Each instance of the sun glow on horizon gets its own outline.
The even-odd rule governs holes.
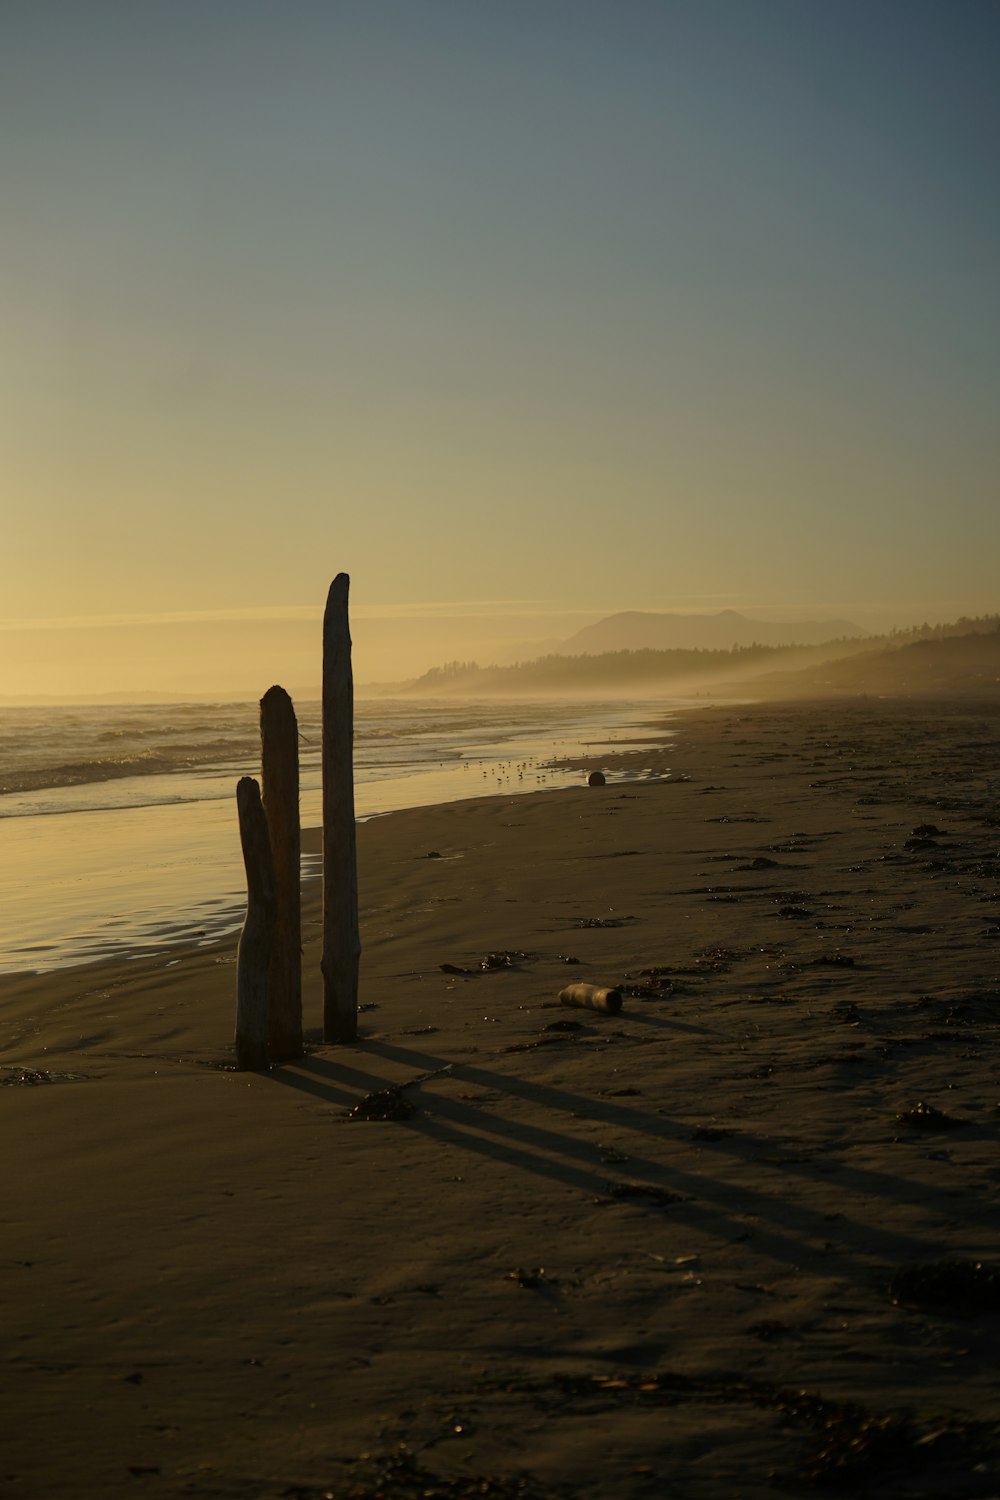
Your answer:
[[[306,638],[336,571],[349,571],[361,674],[391,677],[440,660],[541,642],[616,610],[736,610],[905,623],[997,608],[1000,361],[1000,194],[991,145],[1000,133],[1000,18],[994,8],[889,0],[874,8],[767,0],[754,4],[501,7],[287,0],[279,21],[264,0],[246,0],[233,27],[225,6],[113,7],[46,0],[9,18],[0,65],[7,223],[3,272],[9,310],[0,362],[5,451],[2,501],[0,694],[59,684],[243,679],[245,653],[312,661]]]

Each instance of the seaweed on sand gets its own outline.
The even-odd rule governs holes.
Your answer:
[[[971,1122],[952,1116],[921,1100],[912,1108],[898,1113],[896,1117],[899,1122],[913,1129],[930,1130],[950,1130],[967,1126]]]
[[[889,1284],[889,1293],[893,1302],[903,1306],[967,1316],[1000,1311],[1000,1266],[978,1261],[954,1259],[930,1263],[903,1265],[893,1275]]]
[[[484,972],[505,968],[512,968],[535,961],[538,955],[518,950],[501,950],[488,953],[479,961],[479,969]]]
[[[348,1119],[353,1120],[376,1121],[401,1120],[409,1118],[417,1111],[415,1105],[403,1095],[404,1084],[372,1092],[366,1095],[348,1111]]]
[[[86,1081],[88,1075],[72,1072],[55,1072],[45,1069],[36,1069],[3,1064],[0,1068],[0,1086],[13,1086],[34,1087],[65,1082]]]
[[[681,1202],[689,1201],[684,1196],[658,1186],[635,1182],[612,1182],[607,1185],[606,1193],[609,1198],[617,1200],[636,1200],[663,1206],[668,1206]]]
[[[414,1076],[397,1085],[389,1085],[382,1089],[371,1092],[362,1097],[347,1113],[346,1119],[357,1121],[395,1121],[408,1119],[417,1112],[416,1106],[404,1095],[404,1090],[418,1086],[434,1078],[450,1074],[453,1064],[446,1064],[440,1067]]]
[[[634,923],[639,919],[630,915],[619,917],[580,917],[572,919],[570,926],[578,930],[593,929],[604,929],[619,928]]]

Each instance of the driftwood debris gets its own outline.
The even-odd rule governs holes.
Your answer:
[[[588,983],[580,982],[564,987],[559,994],[559,1000],[563,1005],[580,1008],[587,1008],[610,1014],[618,1014],[622,1008],[622,994],[616,989],[596,986]]]
[[[266,1069],[270,1062],[268,1038],[268,988],[276,909],[275,881],[267,823],[261,799],[259,783],[253,777],[242,777],[237,785],[237,802],[241,840],[248,887],[247,915],[239,942],[237,965],[237,1005],[235,1043],[237,1067],[242,1070]]]
[[[292,700],[281,686],[272,686],[261,700],[262,800],[267,822],[275,882],[276,911],[268,988],[268,1028],[270,1060],[274,1063],[303,1055],[301,898],[298,727]]]
[[[352,1042],[357,1036],[358,979],[360,954],[353,768],[353,685],[348,607],[349,577],[341,572],[331,584],[324,617],[322,702],[323,918],[324,1039],[329,1043]]]

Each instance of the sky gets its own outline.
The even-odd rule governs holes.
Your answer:
[[[333,575],[349,572],[357,675],[388,678],[553,637],[617,609],[744,610],[771,617],[838,615],[871,629],[999,610],[1000,354],[1000,2],[992,0],[276,0],[0,0],[0,301],[0,694],[265,689],[270,680],[319,681],[317,622]]]

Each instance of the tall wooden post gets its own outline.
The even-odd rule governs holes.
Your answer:
[[[303,1055],[302,1000],[300,849],[298,726],[291,698],[281,686],[272,686],[260,702],[263,804],[266,816],[275,880],[276,915],[268,985],[268,1028],[270,1057],[272,1064]]]
[[[269,1065],[268,1040],[268,978],[272,947],[276,904],[274,878],[267,826],[258,783],[253,777],[242,777],[236,787],[241,840],[248,886],[247,915],[239,942],[237,968],[237,1005],[235,1043],[237,1068],[247,1070],[266,1069]]]
[[[356,1040],[360,946],[358,911],[356,843],[353,770],[353,685],[348,608],[349,576],[341,572],[331,584],[324,617],[323,638],[322,768],[323,796],[323,923],[324,1037],[327,1042],[348,1042]]]

